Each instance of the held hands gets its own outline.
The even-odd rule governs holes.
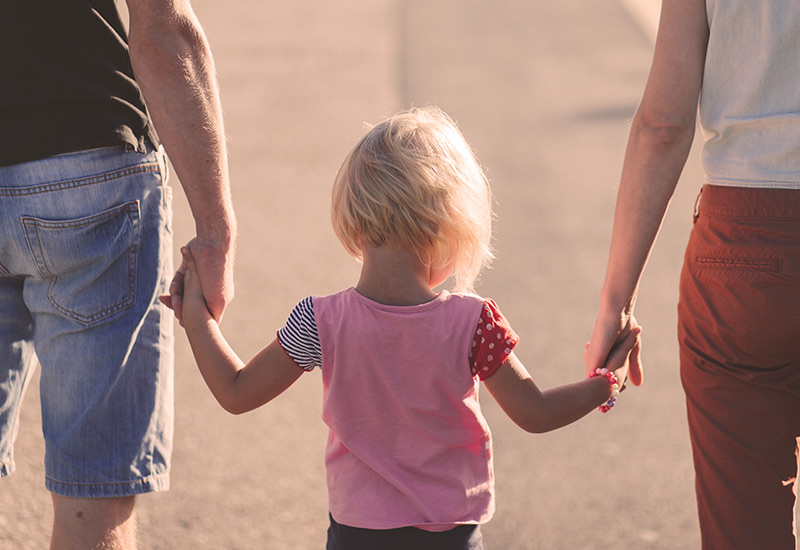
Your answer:
[[[179,270],[180,278],[179,285],[174,278],[171,288],[172,294],[166,297],[162,297],[162,301],[166,304],[165,298],[171,299],[172,306],[182,326],[187,322],[194,321],[199,319],[205,321],[214,317],[207,304],[199,276],[197,263],[188,245],[181,248],[182,262]]]
[[[623,341],[615,343],[604,364],[589,370],[590,376],[599,368],[604,368],[614,373],[619,383],[620,389],[624,389],[624,385],[631,369],[631,365],[635,362],[640,367],[639,357],[641,327],[637,326],[629,331]],[[586,343],[586,354],[589,354],[590,343]]]
[[[207,309],[215,320],[220,321],[226,307],[232,300],[234,294],[232,253],[221,250],[216,246],[205,244],[198,238],[194,238],[185,246],[181,248],[182,261],[174,276],[169,288],[169,294],[160,297],[160,301],[173,310],[178,320],[182,322],[183,318],[183,304],[185,292],[185,280],[188,268],[187,261],[191,260],[195,268],[196,281],[202,281],[201,288]]]
[[[586,346],[584,358],[588,374],[599,368],[605,367],[610,370],[625,369],[617,374],[620,380],[625,380],[619,375],[624,373],[634,385],[639,386],[643,381],[643,372],[641,358],[641,329],[633,314],[618,317],[615,321],[608,322],[598,317],[590,342]]]

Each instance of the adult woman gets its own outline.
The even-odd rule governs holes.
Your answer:
[[[643,98],[632,125],[619,190],[607,272],[601,296],[601,305],[586,359],[589,370],[603,363],[610,347],[636,323],[632,317],[639,279],[692,143],[697,112],[705,140],[701,157],[706,178],[698,203],[681,279],[679,329],[681,365],[695,465],[699,516],[704,548],[795,548],[794,508],[797,471],[797,437],[800,433],[800,136],[800,3],[793,0],[664,0],[653,63]],[[641,368],[632,364],[630,376],[634,384],[642,383]]]

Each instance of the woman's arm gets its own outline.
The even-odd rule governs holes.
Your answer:
[[[607,271],[601,294],[600,310],[585,358],[588,371],[603,365],[614,343],[623,339],[635,324],[632,316],[639,282],[669,203],[689,153],[694,135],[698,99],[701,90],[708,30],[704,0],[664,0],[653,61],[643,98],[633,120],[626,151],[616,205]],[[630,379],[636,386],[642,382],[641,365],[631,362]]]

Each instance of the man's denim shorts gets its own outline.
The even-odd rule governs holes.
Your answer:
[[[166,183],[166,159],[162,151],[149,147],[145,155],[122,146],[67,154],[0,169],[0,477],[14,471],[13,443],[17,432],[20,402],[37,360],[41,368],[40,389],[45,447],[46,488],[55,494],[78,498],[117,497],[168,489],[173,426],[173,321],[171,312],[158,302],[172,276],[171,192]]]

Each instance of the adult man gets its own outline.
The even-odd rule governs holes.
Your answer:
[[[224,133],[212,57],[203,32],[187,0],[127,0],[130,22],[129,38],[114,0],[0,0],[0,365],[0,476],[11,474],[19,403],[37,355],[41,368],[41,390],[47,486],[54,498],[53,548],[135,548],[136,542],[134,494],[167,489],[172,439],[172,316],[158,300],[165,293],[172,264],[170,192],[166,184],[164,145],[186,193],[198,232],[189,244],[199,263],[204,294],[215,317],[220,317],[233,295],[232,267],[236,227],[230,199]],[[165,301],[179,313],[181,304]],[[181,268],[172,283],[182,282]]]

